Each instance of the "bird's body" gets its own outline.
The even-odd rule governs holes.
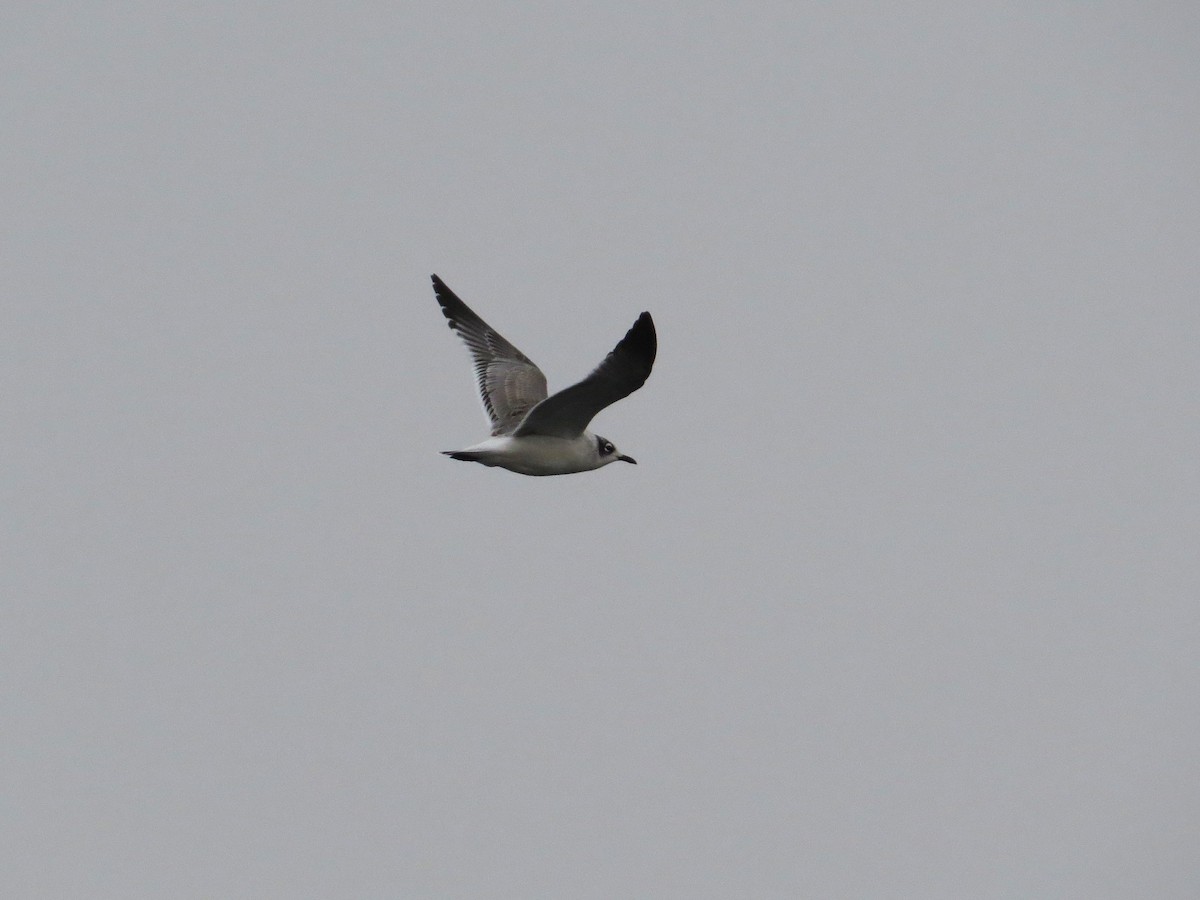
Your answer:
[[[602,409],[640,388],[650,373],[656,353],[656,334],[650,314],[644,311],[626,335],[591,374],[576,384],[548,397],[545,377],[538,367],[474,313],[436,275],[432,276],[435,294],[452,329],[463,339],[472,355],[480,397],[492,428],[492,437],[459,451],[442,451],[451,458],[500,467],[524,475],[561,475],[593,470],[618,460],[633,463],[637,461],[618,452],[611,442],[586,430],[590,420]]]
[[[459,451],[442,451],[453,459],[479,462],[486,466],[497,466],[520,474],[536,476],[570,474],[598,468],[612,460],[600,455],[598,448],[600,439],[585,430],[580,436],[573,438],[533,435],[522,437],[502,436],[492,437],[480,443]],[[626,456],[625,461],[634,461]]]

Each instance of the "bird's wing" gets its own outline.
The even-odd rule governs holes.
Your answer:
[[[494,436],[509,434],[519,425],[529,411],[547,397],[546,377],[535,364],[471,310],[435,273],[432,280],[436,296],[450,327],[463,339],[472,356],[479,393]]]
[[[655,326],[649,312],[643,312],[623,338],[596,369],[583,380],[543,400],[532,409],[514,432],[515,436],[544,435],[571,438],[578,436],[600,410],[627,396],[642,386],[651,372],[657,349]]]

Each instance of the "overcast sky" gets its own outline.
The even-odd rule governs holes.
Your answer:
[[[26,3],[0,12],[0,258],[3,491],[0,581],[0,892],[7,898],[1042,898],[1191,900],[1200,894],[1200,352],[1200,5],[1182,2],[852,3]],[[645,387],[592,424],[641,464],[540,480],[438,456],[486,436],[467,355],[439,312],[428,281],[432,271],[542,367],[554,391],[587,373],[646,309],[659,326],[658,366]]]

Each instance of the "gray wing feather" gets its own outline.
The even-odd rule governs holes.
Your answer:
[[[545,376],[536,365],[478,316],[435,274],[431,277],[435,294],[450,327],[461,337],[471,353],[479,393],[494,436],[512,433],[531,410],[548,396]]]
[[[657,346],[655,329],[650,313],[643,312],[624,337],[597,368],[583,380],[543,400],[532,409],[514,432],[515,436],[544,435],[571,438],[579,436],[599,411],[634,392],[644,384],[650,373],[655,359]]]

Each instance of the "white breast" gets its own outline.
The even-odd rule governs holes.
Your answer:
[[[586,471],[600,467],[603,463],[596,450],[596,439],[587,431],[577,437],[569,439],[539,435],[520,437],[504,436],[494,437],[466,449],[476,455],[477,461],[487,466],[498,466],[524,475],[557,475]]]

